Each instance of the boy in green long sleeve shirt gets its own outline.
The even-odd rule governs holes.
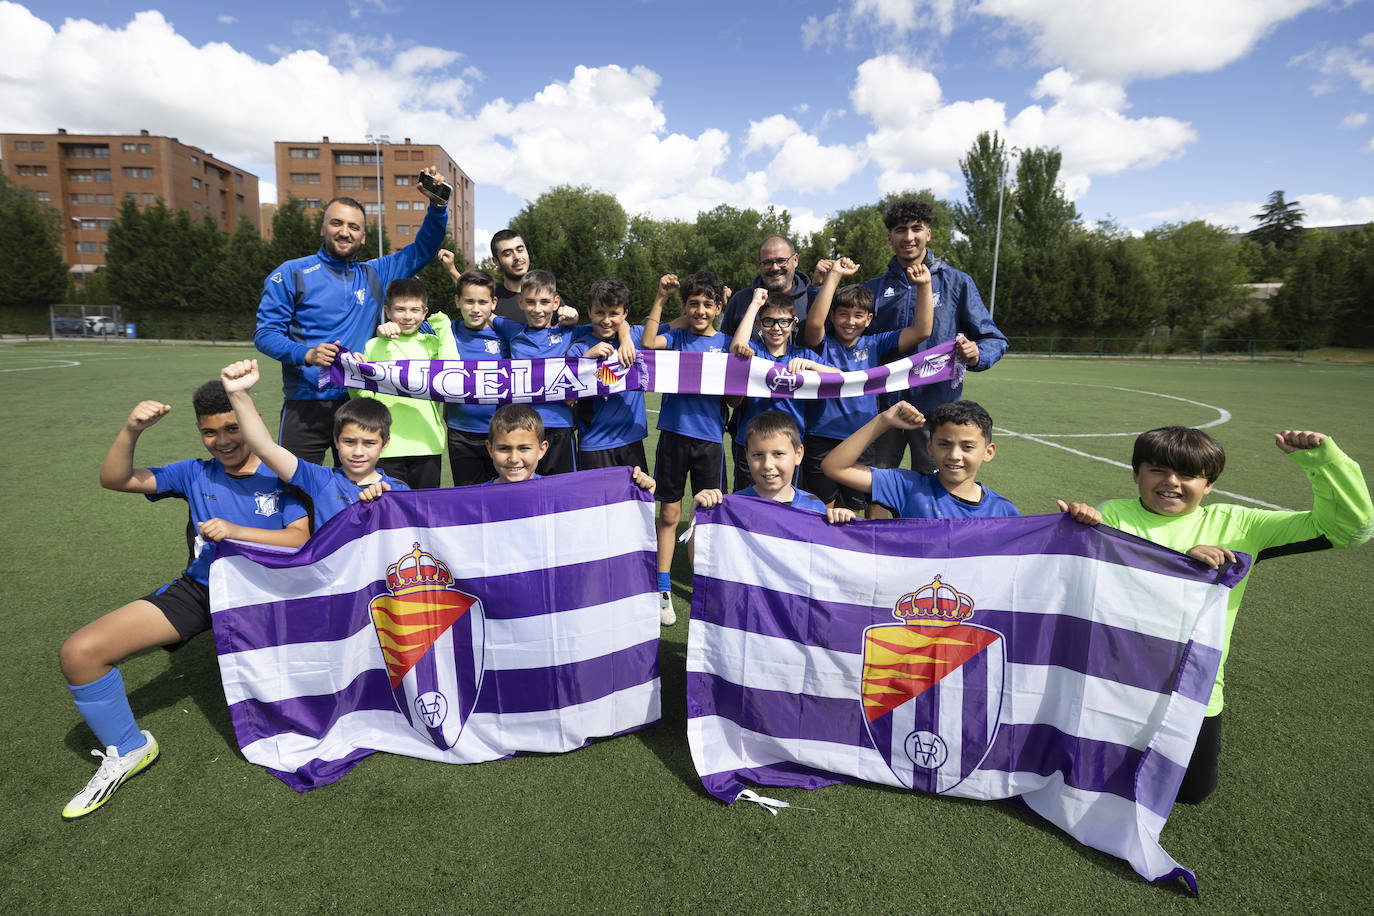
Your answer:
[[[389,408],[392,419],[390,437],[377,466],[387,474],[403,481],[413,489],[435,488],[440,485],[446,427],[442,404],[438,401],[350,390],[350,395],[375,397]],[[368,361],[459,359],[448,316],[442,312],[427,313],[427,289],[421,281],[404,277],[388,285],[385,297],[386,322],[377,328],[377,335],[369,340],[363,355]],[[434,332],[428,333],[420,329],[426,318]]]
[[[1256,563],[1269,557],[1322,549],[1354,547],[1368,540],[1374,527],[1374,506],[1359,465],[1343,453],[1331,438],[1319,432],[1286,430],[1275,434],[1275,445],[1294,459],[1309,477],[1313,493],[1313,509],[1304,512],[1274,511],[1228,504],[1199,505],[1224,469],[1225,455],[1221,445],[1199,429],[1167,427],[1144,432],[1136,439],[1132,463],[1139,499],[1109,499],[1096,509],[1081,503],[1058,505],[1073,518],[1088,525],[1102,523],[1187,554],[1215,569],[1235,561],[1235,550],[1253,555]],[[1202,802],[1217,785],[1223,699],[1223,675],[1236,614],[1249,579],[1248,573],[1230,592],[1220,666],[1199,736],[1177,797],[1188,804]]]

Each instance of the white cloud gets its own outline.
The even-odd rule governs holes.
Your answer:
[[[919,172],[911,172],[896,170],[885,170],[878,177],[877,184],[880,194],[884,195],[898,191],[930,189],[938,196],[946,197],[956,193],[960,188],[960,178],[954,173],[938,169],[929,169]]]
[[[1374,152],[1374,138],[1370,138],[1372,139],[1362,148],[1362,152]]]
[[[863,166],[863,160],[856,151],[845,145],[824,145],[815,136],[805,133],[797,122],[782,115],[773,115],[760,121],[751,122],[743,151],[745,155],[766,150],[777,151],[768,168],[770,186],[776,189],[790,188],[804,192],[813,192],[836,186],[847,180]]]
[[[217,21],[222,24],[231,25],[237,23],[238,19],[234,16],[226,14],[217,15]]]
[[[776,114],[759,121],[751,122],[748,131],[744,148],[742,152],[746,155],[763,150],[777,150],[788,138],[802,133],[802,128],[797,122],[780,114]]]
[[[1241,232],[1254,228],[1254,215],[1264,207],[1264,201],[1251,200],[1219,203],[1199,203],[1187,201],[1175,207],[1150,212],[1142,215],[1151,227],[1164,222],[1184,222],[1201,219],[1213,224],[1238,227]],[[1347,199],[1324,193],[1311,192],[1287,197],[1290,202],[1296,202],[1304,212],[1303,225],[1309,227],[1361,224],[1374,221],[1374,196],[1363,196]]]
[[[1314,94],[1321,95],[1335,90],[1338,84],[1349,80],[1355,82],[1363,93],[1374,93],[1374,47],[1374,31],[1363,36],[1351,45],[1342,45],[1332,48],[1322,47],[1293,58],[1290,65],[1308,65],[1320,72],[1323,78],[1312,86]]]
[[[84,132],[125,132],[136,127],[173,135],[270,179],[273,141],[330,134],[339,139],[361,139],[368,131],[423,136],[434,120],[459,113],[470,84],[450,72],[459,55],[439,49],[413,48],[379,62],[366,57],[351,58],[344,65],[317,51],[293,51],[268,64],[218,41],[196,47],[175,31],[159,11],[140,12],[120,28],[69,18],[56,30],[18,4],[0,1],[0,81],[5,84],[5,111],[8,130],[48,131],[57,125]]]
[[[829,48],[839,46],[854,47],[861,36],[876,38],[883,47],[899,48],[908,45],[907,38],[914,34],[944,38],[952,32],[957,16],[971,5],[969,0],[849,0],[833,12],[823,17],[809,16],[801,27],[803,49],[818,46]]]
[[[1049,104],[1032,104],[1009,118],[1004,103],[988,98],[969,101],[945,101],[937,77],[894,55],[883,55],[860,64],[851,96],[856,111],[869,117],[875,125],[866,142],[866,153],[884,170],[878,185],[885,191],[906,182],[908,173],[917,172],[936,190],[954,190],[959,161],[981,131],[998,131],[1010,146],[1057,146],[1063,154],[1062,176],[1067,194],[1073,199],[1086,192],[1092,176],[1113,174],[1126,169],[1148,167],[1180,154],[1197,134],[1187,123],[1166,117],[1130,118],[1125,113],[1129,106],[1124,89],[1108,82],[1083,80],[1060,68],[1044,75],[1032,91],[1033,98],[1050,100]],[[946,173],[945,181],[938,180],[936,170]]]
[[[277,187],[274,181],[267,178],[260,177],[259,184],[259,203],[278,203],[278,192]]]
[[[1320,0],[1160,0],[1146,4],[1135,0],[978,0],[976,12],[1006,21],[1028,35],[1040,60],[1051,66],[1061,65],[1092,78],[1128,82],[1134,79],[1216,70],[1246,55],[1276,25],[1324,2]]]
[[[1350,129],[1360,127],[1367,123],[1369,119],[1368,113],[1352,113],[1346,116],[1338,126],[1342,129]]]

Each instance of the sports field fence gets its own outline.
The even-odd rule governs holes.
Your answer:
[[[1304,357],[1306,343],[1301,339],[1224,338],[1212,337],[1191,338],[1150,336],[1141,338],[1121,337],[1011,336],[1009,352],[1019,355],[1137,358],[1234,358],[1301,361]]]

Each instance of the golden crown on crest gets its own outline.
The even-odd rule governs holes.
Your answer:
[[[432,555],[420,549],[420,542],[414,542],[412,550],[387,568],[387,588],[394,595],[400,595],[422,590],[447,587],[453,582],[452,577],[446,566]]]
[[[901,597],[896,603],[892,612],[894,617],[909,624],[950,626],[961,623],[973,615],[974,599],[943,582],[937,574],[933,581]]]

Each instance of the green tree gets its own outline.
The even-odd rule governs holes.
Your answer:
[[[270,247],[247,217],[240,216],[229,239],[222,258],[211,274],[209,305],[230,317],[248,317],[255,313],[262,294],[264,281],[274,268]]]
[[[1268,303],[1276,332],[1280,337],[1304,340],[1307,346],[1346,345],[1368,345],[1374,342],[1374,321],[1369,313],[1374,298],[1374,222],[1352,232],[1336,233],[1314,230],[1304,234],[1292,253],[1292,264],[1281,289]]]
[[[994,254],[996,254],[999,274],[1004,277],[1019,270],[1019,247],[1016,226],[1012,218],[1016,185],[1015,175],[1007,174],[1006,146],[997,133],[981,132],[959,164],[965,183],[965,201],[953,207],[953,225],[959,236],[951,245],[951,261],[971,275],[986,300],[991,294]],[[1000,247],[997,240],[999,201],[1001,213],[1001,230]]]
[[[523,208],[511,221],[510,227],[520,235],[527,245],[533,266],[553,272],[560,290],[578,305],[584,303],[591,284],[600,277],[614,274],[626,233],[628,220],[624,210],[612,195],[582,187],[558,186],[544,193]]]
[[[707,262],[707,245],[695,224],[679,220],[658,220],[643,213],[630,218],[621,256],[616,267],[616,274],[630,290],[630,316],[636,323],[646,315],[656,294],[659,278],[666,273],[691,274]],[[679,305],[673,299],[665,310],[666,317],[677,317]]]
[[[288,260],[312,254],[321,247],[320,227],[323,214],[307,210],[304,199],[289,196],[279,206],[273,217],[270,247],[271,260],[274,266]]]
[[[1295,248],[1302,233],[1302,223],[1305,213],[1299,206],[1299,201],[1286,202],[1283,190],[1276,190],[1271,193],[1262,209],[1252,217],[1257,223],[1257,227],[1246,236],[1265,246],[1271,245],[1280,250],[1287,251]]]
[[[758,272],[758,251],[765,238],[776,235],[788,238],[795,248],[799,241],[792,238],[790,215],[785,210],[780,212],[769,206],[763,211],[736,208],[722,203],[711,210],[699,212],[694,226],[704,248],[697,254],[705,260],[691,265],[696,270],[712,270],[724,284],[735,290],[751,285]]]
[[[1218,321],[1229,319],[1236,308],[1244,302],[1247,293],[1241,285],[1246,279],[1246,271],[1239,259],[1238,247],[1231,241],[1232,228],[1194,221],[1189,223],[1161,225],[1147,233],[1152,265],[1166,324],[1170,330],[1192,335],[1200,334]]]
[[[227,243],[223,234],[209,217],[195,223],[185,210],[170,211],[160,199],[152,206],[141,210],[131,198],[124,198],[118,215],[108,234],[107,272],[110,292],[123,304],[141,308],[200,310],[212,304],[216,297],[213,276],[223,257]]]
[[[62,258],[63,227],[58,211],[38,200],[30,191],[19,188],[0,175],[0,268],[0,307],[42,307],[61,301],[67,287],[67,267]]]

